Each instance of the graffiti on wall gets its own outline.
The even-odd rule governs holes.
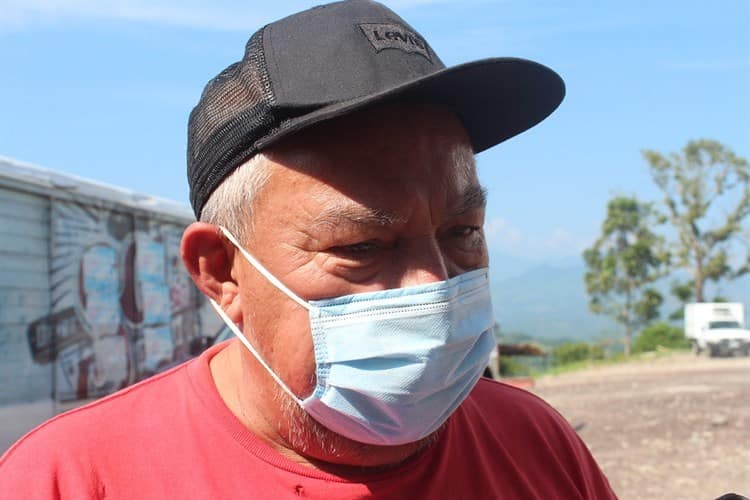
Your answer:
[[[138,381],[186,359],[203,349],[211,337],[202,337],[199,310],[202,299],[182,266],[179,254],[179,243],[183,227],[135,216],[130,214],[75,203],[57,202],[52,205],[51,264],[51,312],[30,324],[27,333],[32,357],[37,364],[55,364],[55,398],[61,401],[98,397]]]

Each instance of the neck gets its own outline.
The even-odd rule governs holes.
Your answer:
[[[313,419],[286,394],[280,389],[264,369],[251,356],[246,358],[243,346],[236,340],[210,360],[210,371],[219,394],[228,408],[249,431],[269,445],[286,458],[302,465],[341,475],[358,475],[381,472],[397,467],[435,442],[440,431],[417,442],[394,446],[377,446],[354,441],[332,432]]]

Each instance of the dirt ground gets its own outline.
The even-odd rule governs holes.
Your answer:
[[[750,358],[701,358],[685,353],[625,364],[594,368],[581,372],[540,378],[532,390],[556,407],[578,431],[607,475],[620,499],[713,499],[728,491],[750,496]]]

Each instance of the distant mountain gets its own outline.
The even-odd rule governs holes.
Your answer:
[[[490,248],[490,265],[492,277],[498,280],[502,280],[510,278],[518,277],[531,270],[543,266],[549,266],[557,268],[564,268],[582,266],[582,257],[578,256],[568,256],[551,259],[550,258],[528,257],[508,254],[500,251],[494,251]]]
[[[521,258],[505,261],[506,265],[502,266],[502,259],[491,260],[491,285],[494,311],[502,333],[524,333],[540,339],[553,339],[562,338],[587,340],[603,337],[618,338],[622,336],[622,327],[607,317],[593,314],[588,309],[588,298],[583,281],[584,267],[582,262],[576,263],[576,259],[565,259],[552,264],[534,264]],[[732,282],[722,283],[720,287],[708,286],[708,297],[713,296],[717,292],[733,301],[745,303],[746,316],[750,315],[750,275]],[[660,311],[665,318],[680,305],[668,295],[670,278],[656,285],[664,295],[666,300]],[[519,272],[513,273],[514,265]],[[500,273],[496,268],[501,264]]]
[[[519,276],[529,270],[540,265],[542,262],[538,259],[526,258],[490,250],[490,264],[491,274],[494,279],[502,280]]]
[[[561,267],[546,265],[540,265],[527,270],[518,276],[502,279],[498,279],[493,273],[491,283],[494,311],[502,333],[520,332],[542,339],[563,338],[578,339],[588,339],[605,334],[611,336],[617,332],[618,326],[609,319],[589,313],[587,304],[588,300],[583,283],[584,265]]]

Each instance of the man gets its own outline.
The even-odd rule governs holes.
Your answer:
[[[210,81],[190,118],[188,156],[191,199],[198,221],[185,230],[181,251],[188,271],[239,339],[212,347],[196,360],[56,419],[29,434],[6,454],[0,467],[0,491],[15,497],[212,498],[606,498],[615,496],[585,446],[561,416],[532,394],[480,377],[493,346],[487,251],[482,230],[485,200],[472,155],[538,123],[561,102],[563,85],[555,73],[530,61],[496,58],[446,70],[425,40],[389,9],[367,1],[348,1],[315,8],[271,24],[251,37],[244,58]]]

